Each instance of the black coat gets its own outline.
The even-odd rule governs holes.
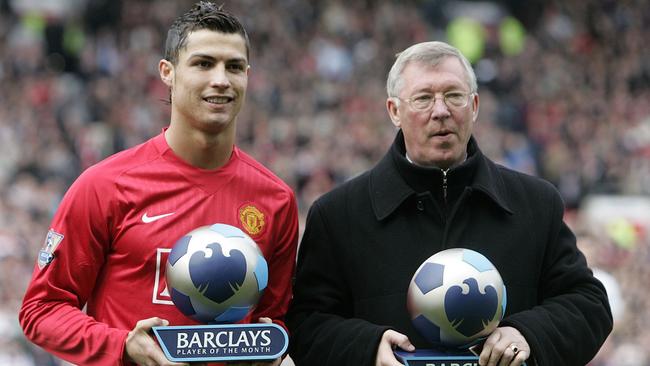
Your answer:
[[[564,206],[557,190],[548,182],[496,165],[482,154],[472,137],[468,146],[468,160],[448,172],[446,188],[441,169],[416,167],[405,159],[403,136],[400,132],[388,153],[373,169],[345,183],[318,199],[311,208],[299,252],[293,301],[288,316],[288,325],[291,331],[290,354],[298,366],[333,365],[374,365],[377,348],[383,331],[390,328],[406,334],[417,347],[430,347],[412,326],[406,307],[406,294],[412,276],[421,263],[436,252],[453,247],[465,247],[482,253],[497,267],[507,288],[507,310],[501,326],[514,326],[524,335],[538,364],[543,366],[584,365],[595,355],[613,327],[606,291],[587,266],[584,256],[577,249],[574,235],[563,221]]]

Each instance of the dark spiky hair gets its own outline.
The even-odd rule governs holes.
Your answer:
[[[246,46],[246,56],[249,61],[249,56],[250,42],[246,31],[240,21],[231,14],[222,9],[223,7],[208,1],[199,1],[186,13],[178,17],[169,29],[165,45],[165,59],[176,65],[180,50],[186,46],[188,34],[197,30],[206,29],[220,32],[228,34],[239,34],[244,38]]]

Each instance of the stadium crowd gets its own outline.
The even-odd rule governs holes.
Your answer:
[[[557,186],[567,203],[567,216],[591,264],[611,280],[616,305],[615,330],[591,366],[650,365],[650,293],[645,290],[650,271],[650,217],[643,217],[616,231],[590,224],[583,214],[584,200],[594,195],[633,196],[643,200],[650,196],[650,50],[642,45],[650,38],[650,14],[647,0],[630,0],[523,2],[479,2],[439,0],[399,1],[286,0],[268,1],[224,1],[226,8],[243,19],[252,41],[251,66],[247,101],[238,123],[238,144],[295,188],[303,220],[313,199],[378,161],[396,133],[385,112],[385,78],[396,51],[423,40],[465,40],[478,76],[481,107],[476,132],[484,153],[509,167],[546,178]],[[0,365],[56,365],[60,363],[25,340],[17,322],[17,311],[55,207],[71,181],[84,169],[112,153],[134,145],[160,132],[169,121],[168,92],[156,73],[166,29],[176,15],[189,8],[194,1],[172,0],[149,1],[73,0],[26,1],[0,0],[0,233]]]

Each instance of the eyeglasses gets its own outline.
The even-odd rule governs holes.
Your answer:
[[[443,100],[446,106],[451,109],[463,108],[467,106],[469,102],[470,96],[475,93],[469,93],[457,91],[450,91],[443,94]],[[397,99],[407,102],[415,110],[423,111],[431,109],[434,105],[437,97],[433,94],[426,93],[422,93],[407,99],[404,99],[397,97]]]

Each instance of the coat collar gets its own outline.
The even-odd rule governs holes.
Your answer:
[[[373,209],[377,219],[382,220],[387,217],[393,212],[409,197],[418,193],[408,184],[404,176],[400,172],[397,165],[396,159],[405,159],[399,147],[404,145],[403,135],[400,129],[391,147],[379,163],[371,170],[369,186]],[[497,166],[482,154],[475,139],[471,137],[468,146],[468,160],[457,168],[462,168],[471,159],[471,164],[475,170],[471,182],[467,185],[473,189],[482,192],[494,203],[508,213],[513,214],[507,202],[507,196],[501,175]],[[449,175],[453,175],[456,168],[451,168]]]

